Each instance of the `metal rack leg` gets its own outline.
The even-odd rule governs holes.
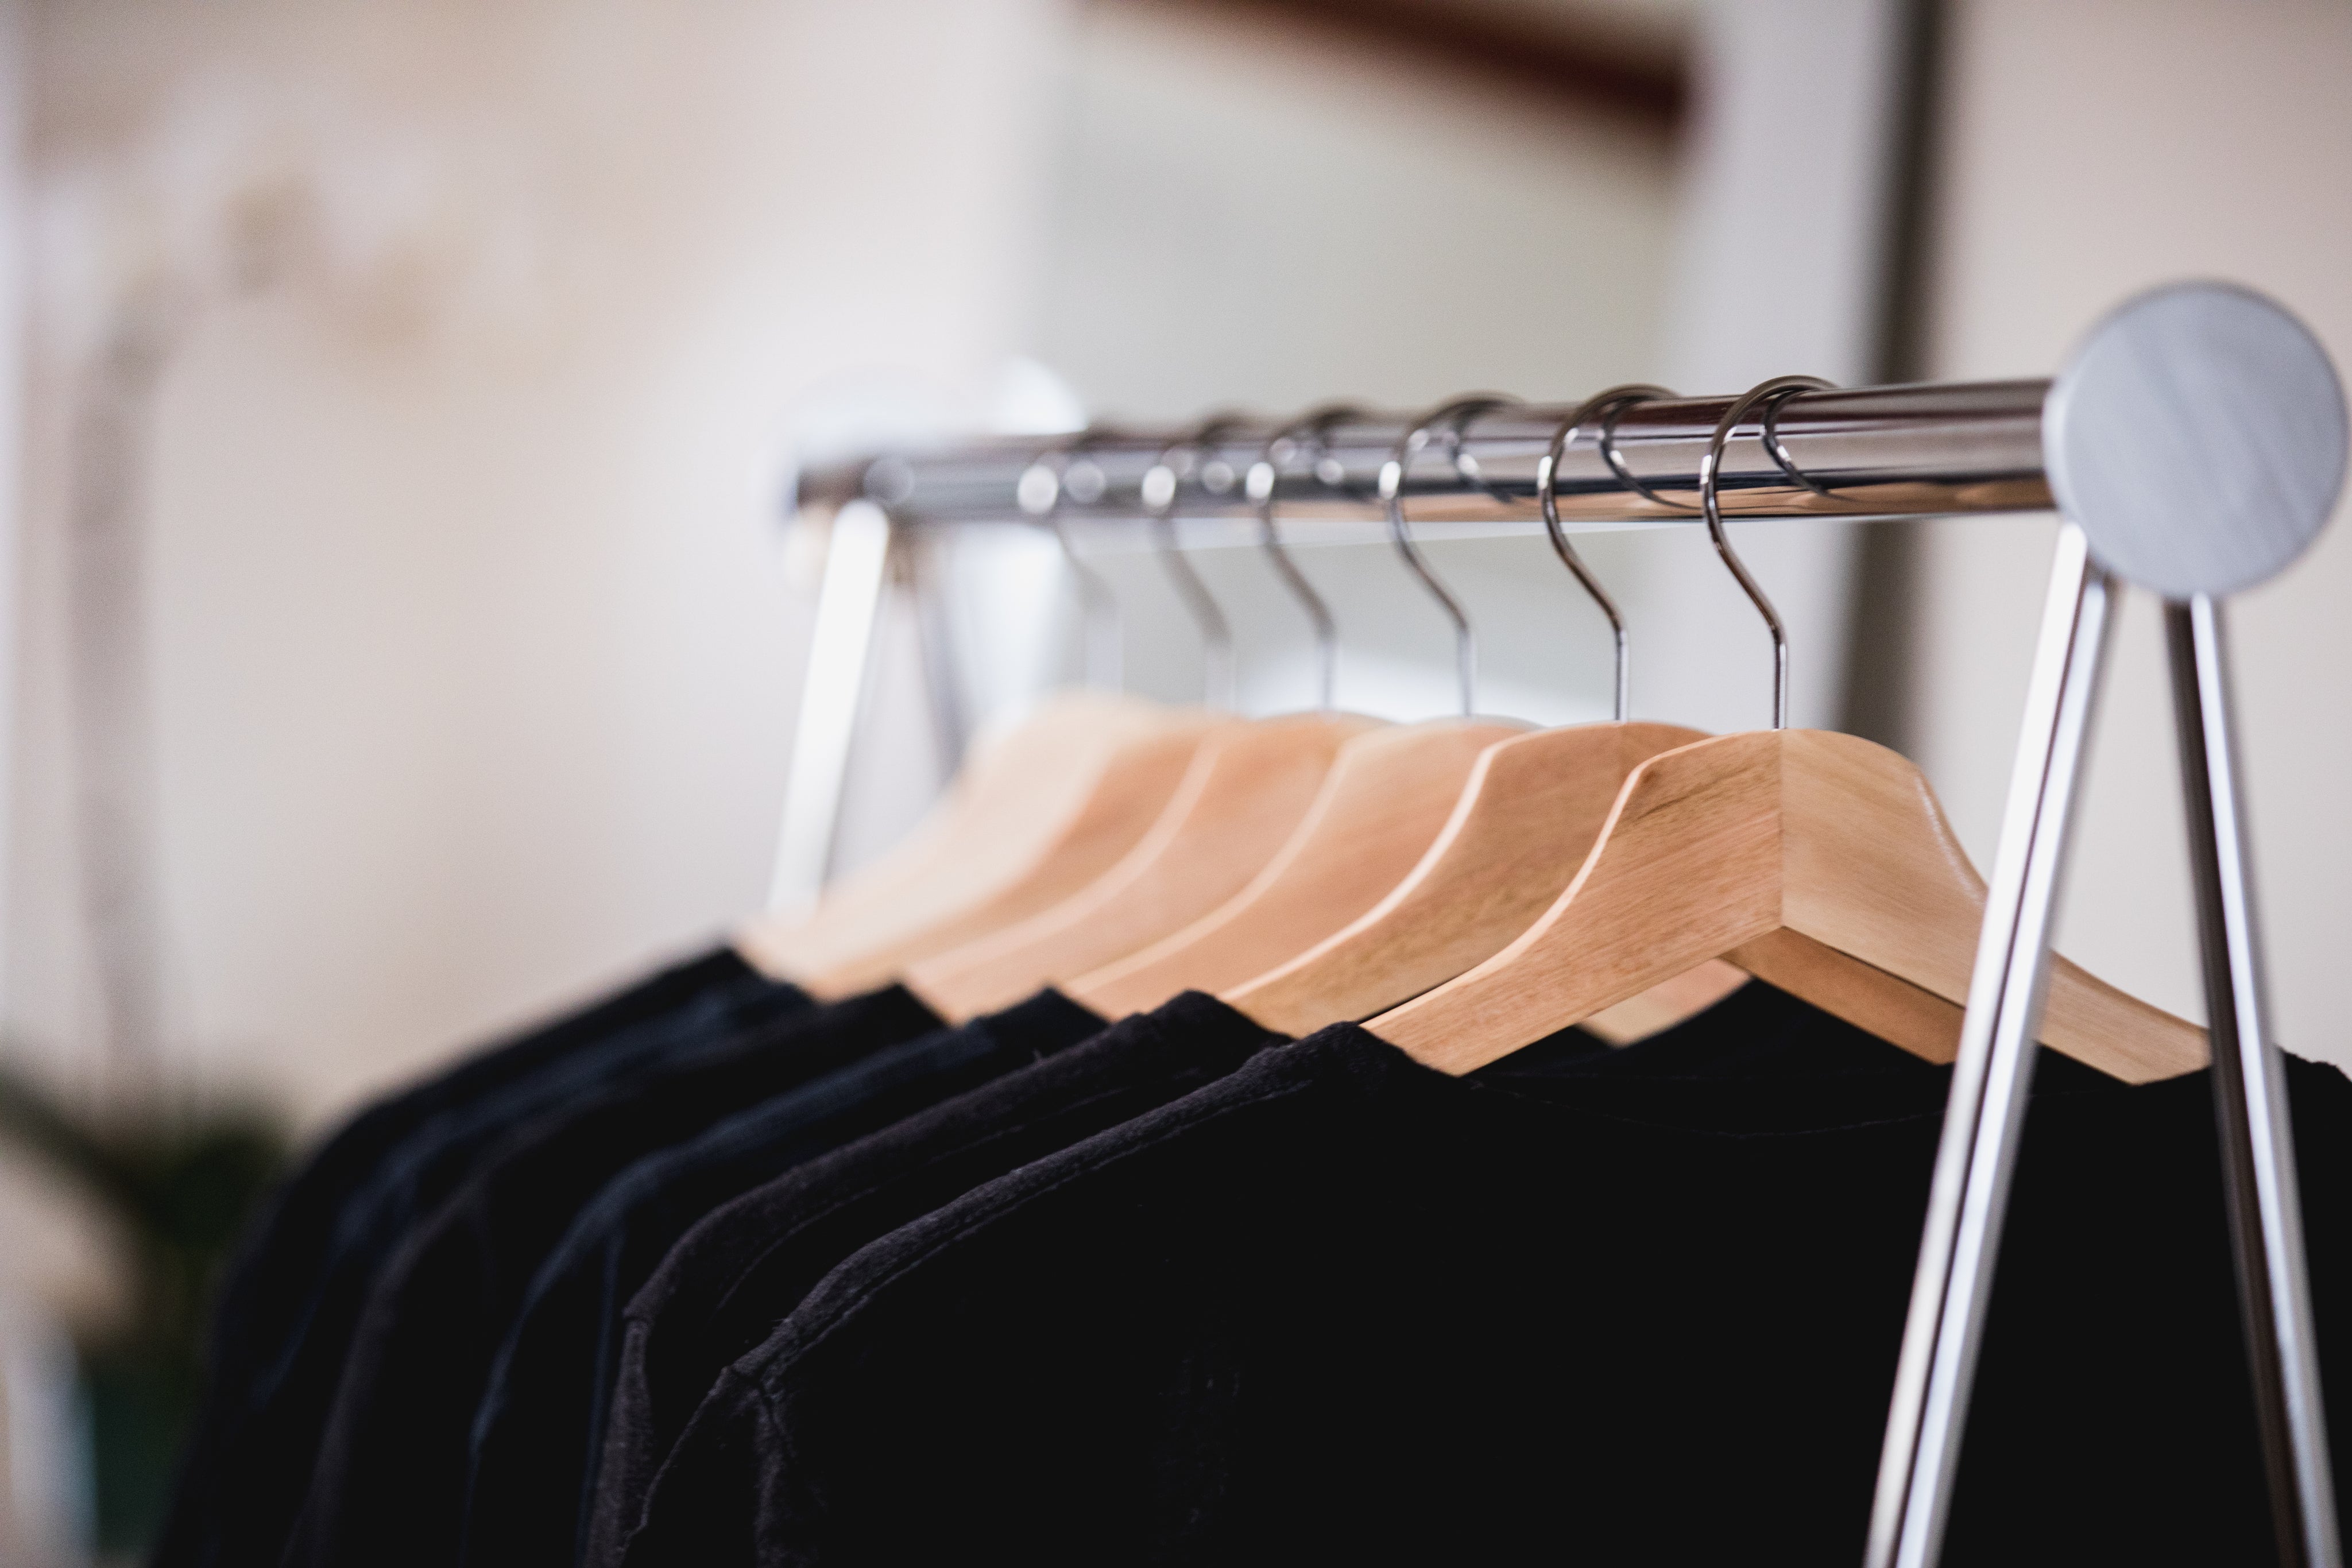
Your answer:
[[[2110,620],[2110,580],[2090,560],[2082,530],[2068,523],[2061,531],[1936,1166],[1877,1485],[1866,1557],[1870,1568],[1930,1568],[1939,1555],[1975,1364],[2026,1104],[2048,964],[2049,939],[2084,739],[2103,670]]]
[[[947,589],[949,544],[944,530],[902,530],[893,548],[903,556],[908,592],[914,605],[927,700],[942,779],[952,779],[969,742],[969,722],[961,683],[950,606]]]
[[[886,512],[868,501],[845,503],[835,517],[813,627],[811,647],[795,731],[770,894],[771,909],[787,909],[814,900],[830,868],[851,746],[870,659],[875,622],[888,566],[892,528]]]
[[[2294,1568],[2339,1568],[2341,1559],[2283,1060],[2265,1028],[2264,978],[2251,892],[2242,800],[2240,796],[2220,606],[2208,595],[2166,605],[2166,623],[2214,1061],[2212,1074],[2224,1178],[2258,1418],[2281,1563]]]

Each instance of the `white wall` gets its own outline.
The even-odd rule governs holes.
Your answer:
[[[1068,380],[1097,418],[1175,424],[1224,408],[1291,415],[1333,399],[1408,410],[1480,390],[1555,401],[1654,371],[1661,350],[1679,197],[1674,147],[1663,131],[1571,102],[1541,99],[1323,27],[1254,22],[1225,9],[1125,4],[1087,6],[1066,61],[1034,329],[1036,356]],[[1609,688],[1606,629],[1539,538],[1432,543],[1433,563],[1463,599],[1481,642],[1483,708],[1553,721],[1603,710]],[[1340,630],[1339,700],[1347,707],[1406,720],[1454,709],[1451,628],[1383,543],[1302,549],[1300,564],[1330,602]],[[1201,551],[1196,565],[1236,626],[1244,708],[1271,712],[1312,702],[1315,679],[1305,623],[1254,549]],[[1129,552],[1103,560],[1124,609],[1130,683],[1153,695],[1191,700],[1201,691],[1198,636],[1150,557]]]
[[[1038,353],[1107,413],[1166,418],[1237,398],[1277,409],[1339,392],[1405,404],[1481,385],[1556,399],[1638,376],[1713,390],[1786,369],[1857,375],[1874,228],[1885,0],[1774,0],[1702,13],[1702,94],[1689,165],[1602,118],[1507,110],[1470,84],[1275,29],[1237,40],[1171,6],[1093,8],[1080,35],[1055,0],[898,0],[858,6],[727,0],[693,13],[516,0],[319,7],[289,0],[55,0],[34,8],[30,162],[41,246],[5,1025],[20,1048],[86,1074],[99,1022],[72,839],[63,633],[65,413],[109,301],[160,274],[190,306],[155,407],[148,628],[156,678],[167,1068],[268,1088],[309,1116],[730,921],[761,895],[806,629],[775,507],[791,427],[897,402],[976,423],[1009,351]],[[1762,633],[1694,529],[1596,542],[1591,554],[1633,611],[1639,711],[1721,728],[1763,719]],[[1551,721],[1599,712],[1608,679],[1601,625],[1537,538],[1436,546],[1483,631],[1494,707]],[[1407,717],[1444,706],[1444,626],[1379,547],[1308,561],[1340,603],[1344,701]],[[1840,530],[1777,524],[1740,531],[1793,628],[1801,721],[1828,717],[1844,606]],[[901,645],[848,826],[870,845],[930,783]],[[1246,551],[1205,563],[1251,646],[1292,660],[1257,692],[1266,706],[1304,699],[1300,628]],[[1145,689],[1189,695],[1193,644],[1148,561],[1129,561],[1132,637]],[[1379,216],[1397,186],[1417,198],[1399,222]],[[1795,92],[1810,121],[1794,144],[1783,104]]]
[[[1737,0],[1708,5],[1699,39],[1698,123],[1691,148],[1664,350],[1657,376],[1688,392],[1735,392],[1779,374],[1811,374],[1848,385],[1872,378],[1874,319],[1889,212],[1886,160],[1896,110],[1892,89],[1899,7],[1886,0]],[[1770,721],[1771,652],[1766,629],[1697,527],[1611,539],[1589,555],[1633,572],[1639,715],[1721,732],[1761,727]],[[1836,724],[1845,663],[1855,530],[1849,525],[1802,520],[1734,525],[1727,534],[1785,621],[1790,661],[1790,724],[1816,727]]]
[[[1051,211],[1037,350],[1104,415],[1178,420],[1220,407],[1297,411],[1335,396],[1408,410],[1475,390],[1566,402],[1627,380],[1718,392],[1797,370],[1849,381],[1867,374],[1884,199],[1894,8],[1884,0],[1748,0],[1689,7],[1694,120],[1678,149],[1608,117],[1558,105],[1539,110],[1373,47],[1338,49],[1326,35],[1237,29],[1163,5],[1097,7],[1070,57],[1072,97]],[[1695,527],[1595,537],[1581,547],[1629,614],[1636,713],[1722,730],[1769,721],[1769,650],[1761,624]],[[1551,723],[1606,716],[1611,676],[1605,625],[1538,537],[1424,541],[1479,633],[1482,710]],[[1382,544],[1302,550],[1340,624],[1342,706],[1404,720],[1453,710],[1452,645],[1446,623]],[[1834,721],[1844,649],[1852,529],[1802,522],[1739,526],[1736,536],[1790,627],[1796,722]],[[1259,711],[1307,701],[1313,690],[1303,627],[1252,551],[1205,551],[1198,565],[1238,625],[1246,706]],[[1134,682],[1162,697],[1198,692],[1197,638],[1147,556],[1105,562],[1122,595]]]
[[[98,1023],[72,851],[63,665],[63,415],[92,325],[121,290],[159,273],[194,301],[155,409],[149,632],[157,686],[169,1069],[258,1083],[310,1115],[666,950],[715,935],[762,895],[805,631],[777,518],[790,428],[802,407],[858,398],[881,367],[950,409],[977,404],[1009,348],[1034,222],[1036,122],[1059,10],[1050,0],[898,0],[858,5],[731,0],[685,10],[518,0],[317,5],[302,0],[58,0],[35,9],[29,159],[43,239],[5,1028],[20,1046],[80,1072]],[[258,245],[273,280],[243,289],[236,274]]]
[[[1937,373],[1955,378],[2048,373],[2098,314],[2141,287],[2184,277],[2231,277],[2273,293],[2312,325],[2341,367],[2352,366],[2352,7],[2313,0],[2255,0],[2229,6],[2175,0],[1964,0],[1956,8],[1933,338]],[[2352,967],[2343,960],[2352,886],[2352,825],[2342,784],[2352,771],[2352,533],[2339,509],[2336,526],[2296,567],[2234,604],[2231,629],[2279,1039],[2294,1051],[2352,1064]],[[2174,748],[2155,605],[2136,595],[2123,618],[2094,758],[2060,944],[2095,971],[2167,1008],[2202,1019]],[[2053,525],[1952,521],[1933,525],[1913,692],[1923,762],[1974,853],[1989,857],[2014,741]]]

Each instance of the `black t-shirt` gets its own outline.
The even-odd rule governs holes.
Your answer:
[[[465,1515],[457,1560],[488,1568],[570,1568],[577,1555],[587,1486],[602,1445],[625,1305],[684,1232],[716,1207],[803,1163],[1013,1071],[1040,1061],[1099,1032],[1105,1020],[1050,988],[1011,1009],[880,1050],[728,1119],[691,1140],[642,1158],[610,1182],[579,1215],[531,1281],[473,1416]]]
[[[908,992],[898,986],[807,1010],[655,1072],[569,1101],[510,1132],[383,1268],[353,1339],[283,1560],[287,1564],[445,1563],[452,1552],[463,1490],[468,1428],[499,1339],[533,1273],[582,1206],[620,1170],[642,1155],[699,1133],[730,1113],[842,1066],[872,1051],[939,1028],[940,1020]]]
[[[658,1468],[686,1421],[729,1362],[754,1348],[835,1264],[864,1244],[992,1178],[1193,1091],[1281,1039],[1211,997],[1189,993],[1150,1014],[1129,1017],[1082,1049],[997,1082],[834,1155],[713,1213],[681,1243],[629,1311],[616,1406],[595,1490],[586,1562],[595,1568],[616,1565]],[[1481,1069],[1481,1079],[1568,1076],[1718,1081],[1716,1089],[1673,1091],[1685,1114],[1700,1115],[1703,1098],[1751,1123],[1790,1097],[1789,1076],[1828,1080],[1799,1093],[1809,1107],[1842,1079],[1911,1073],[1938,1083],[1933,1068],[1756,982],[1674,1028],[1614,1051],[1580,1030],[1568,1030]]]
[[[367,1283],[423,1207],[439,1201],[480,1148],[530,1110],[811,1004],[803,992],[755,973],[732,950],[719,949],[664,969],[595,1003],[461,1061],[457,1066],[363,1110],[302,1164],[249,1233],[213,1311],[205,1399],[186,1441],[165,1524],[151,1557],[158,1568],[202,1568],[216,1563],[275,1562],[299,1499]]]
[[[713,1390],[663,1466],[628,1563],[991,1561],[1049,1563],[1852,1561],[1860,1556],[1948,1072],[1932,1068],[1822,1077],[1780,1099],[1708,1080],[1569,1072],[1478,1082],[1436,1073],[1351,1025],[1254,1059],[1218,1084],[981,1188],[853,1257]],[[2129,1089],[2049,1061],[2031,1108],[1944,1562],[2265,1561],[2270,1536],[2205,1074]],[[2333,1068],[2290,1062],[2322,1353],[2343,1362],[2352,1297],[2345,1236],[2352,1088]]]
[[[687,1233],[628,1306],[602,1461],[595,1479],[585,1562],[615,1563],[657,1466],[694,1408],[730,1362],[756,1347],[825,1273],[856,1249],[993,1177],[1173,1100],[1224,1075],[1262,1048],[1283,1039],[1210,997],[1190,992],[1152,1011],[1120,1020],[1083,1045],[962,1095],[814,1161],[714,1210]]]
[[[864,1244],[1000,1175],[1190,1092],[1282,1039],[1213,998],[1193,993],[1119,1022],[1087,1046],[975,1092],[800,1170],[713,1213],[681,1242],[628,1312],[618,1389],[594,1495],[585,1562],[593,1568],[616,1568],[648,1490],[679,1431],[728,1363],[755,1348],[828,1270]],[[1936,1074],[1929,1066],[1755,981],[1694,1017],[1628,1047],[1612,1050],[1585,1031],[1571,1028],[1482,1069],[1477,1077],[1500,1081],[1564,1075],[1719,1081],[1717,1089],[1676,1091],[1684,1114],[1700,1114],[1705,1098],[1751,1122],[1790,1094],[1779,1082],[1794,1075],[1828,1081],[1800,1092],[1808,1106],[1843,1078]]]

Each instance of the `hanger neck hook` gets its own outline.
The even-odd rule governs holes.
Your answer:
[[[1717,552],[1765,622],[1772,642],[1774,664],[1773,729],[1788,727],[1789,667],[1786,630],[1769,599],[1729,544],[1724,525],[1718,491],[1723,454],[1732,433],[1752,409],[1769,402],[1767,422],[1781,402],[1805,392],[1829,389],[1834,384],[1816,377],[1791,375],[1767,380],[1735,399],[1713,431],[1698,470],[1700,507],[1710,538]]]
[[[1209,417],[1166,448],[1140,482],[1140,493],[1152,527],[1158,558],[1197,628],[1203,649],[1203,703],[1213,708],[1230,710],[1234,705],[1235,671],[1230,622],[1180,547],[1175,526],[1176,504],[1184,480],[1202,468],[1202,454],[1242,421],[1229,414]]]
[[[1285,464],[1303,450],[1312,471],[1319,466],[1330,430],[1338,424],[1365,417],[1361,410],[1349,405],[1329,405],[1315,410],[1279,430],[1269,439],[1259,460],[1252,465],[1247,477],[1248,495],[1256,502],[1261,546],[1280,580],[1308,621],[1317,647],[1319,709],[1329,712],[1336,700],[1337,645],[1336,622],[1329,609],[1284,547],[1275,520],[1276,493]]]
[[[1669,390],[1645,383],[1613,386],[1590,399],[1577,408],[1557,430],[1538,466],[1537,487],[1541,515],[1554,551],[1608,620],[1612,629],[1614,652],[1613,719],[1622,725],[1630,717],[1630,649],[1626,624],[1617,604],[1570,544],[1559,515],[1557,491],[1558,469],[1567,451],[1585,425],[1596,420],[1605,420],[1637,402],[1675,397]]]
[[[1066,497],[1087,504],[1099,497],[1105,487],[1102,472],[1085,455],[1089,447],[1110,434],[1106,429],[1090,426],[1060,446],[1042,453],[1022,475],[1016,494],[1023,511],[1042,520],[1052,531],[1075,583],[1080,603],[1083,680],[1089,686],[1117,689],[1122,685],[1123,624],[1118,599],[1107,579],[1085,560],[1075,549],[1063,507]]]
[[[1432,569],[1412,538],[1404,517],[1402,500],[1408,466],[1433,431],[1452,423],[1458,467],[1461,427],[1481,413],[1509,405],[1514,400],[1497,395],[1483,394],[1450,400],[1414,423],[1401,437],[1391,459],[1383,465],[1380,476],[1380,493],[1385,506],[1392,540],[1402,559],[1444,612],[1454,627],[1461,712],[1466,718],[1475,712],[1476,645],[1474,632],[1461,603]]]
[[[1622,486],[1668,512],[1687,515],[1701,509],[1660,493],[1633,471],[1616,442],[1619,423],[1630,410],[1647,402],[1670,400],[1677,394],[1664,392],[1661,397],[1639,397],[1614,401],[1600,416],[1600,427],[1596,446],[1602,461]]]

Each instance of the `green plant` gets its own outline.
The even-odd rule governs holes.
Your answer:
[[[195,1406],[207,1313],[219,1276],[248,1218],[285,1166],[289,1144],[278,1118],[247,1105],[183,1109],[152,1103],[86,1117],[20,1073],[0,1067],[0,1134],[71,1178],[110,1213],[125,1248],[129,1294],[124,1312],[103,1329],[88,1328],[75,1335],[93,1438],[96,1545],[103,1552],[134,1552],[146,1545],[160,1517],[178,1447]]]

